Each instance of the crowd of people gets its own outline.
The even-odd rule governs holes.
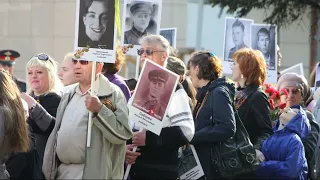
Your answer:
[[[116,63],[97,63],[96,68],[95,89],[91,89],[92,62],[74,58],[73,52],[67,53],[60,66],[59,73],[57,62],[50,56],[44,53],[37,54],[30,58],[26,66],[27,88],[23,89],[12,75],[13,64],[19,53],[9,50],[5,50],[6,55],[0,57],[0,179],[122,179],[127,165],[132,165],[129,176],[130,180],[141,179],[178,179],[179,152],[189,145],[194,145],[205,175],[199,179],[319,179],[319,117],[320,90],[311,91],[311,86],[304,76],[293,73],[287,73],[279,76],[276,88],[279,92],[287,92],[281,95],[280,101],[286,105],[277,115],[275,120],[271,118],[271,104],[264,88],[267,72],[266,62],[262,52],[245,47],[236,51],[232,56],[233,62],[231,79],[224,76],[222,62],[212,51],[197,51],[192,54],[187,65],[172,53],[172,48],[167,40],[160,35],[147,35],[140,38],[141,49],[138,50],[142,63],[148,59],[180,76],[180,80],[174,92],[163,121],[162,131],[159,136],[147,130],[143,130],[129,118],[131,98],[136,86],[136,81],[127,80],[117,74],[125,60],[125,53],[118,42],[116,49]],[[90,147],[86,147],[89,112],[92,112],[92,131]],[[151,81],[163,81],[158,72]],[[278,66],[280,66],[280,52],[278,52]],[[89,95],[92,90],[97,95]],[[134,147],[139,147],[135,152]],[[156,107],[151,105],[151,109]]]

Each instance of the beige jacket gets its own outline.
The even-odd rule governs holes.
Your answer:
[[[98,78],[99,83],[98,96],[102,103],[105,104],[97,115],[92,118],[93,122],[91,140],[91,147],[86,149],[86,156],[85,165],[83,173],[83,179],[123,179],[126,144],[126,141],[132,137],[132,132],[128,120],[128,111],[125,97],[119,88],[115,85],[109,82],[107,78],[100,74]],[[56,124],[47,142],[42,169],[46,179],[55,179],[57,168],[60,162],[56,155],[57,133],[59,130],[64,112],[68,104],[74,95],[77,84],[75,84],[72,90],[68,91],[62,98],[59,106],[57,112]],[[112,103],[113,107],[110,107],[110,100]]]

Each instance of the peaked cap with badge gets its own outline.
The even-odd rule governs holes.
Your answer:
[[[16,60],[16,59],[20,57],[20,53],[14,50],[1,50],[0,53],[0,64],[7,66],[13,66],[15,64]],[[26,83],[22,81],[17,79],[18,78],[13,77],[13,79],[17,85],[21,92],[26,92]]]
[[[16,52],[18,51],[10,50],[1,50],[0,53],[0,62],[1,64],[14,65],[15,63],[16,58],[19,58],[20,57],[20,53]]]
[[[167,72],[163,70],[153,70],[149,72],[148,77],[150,81],[157,81],[166,83],[169,77]]]

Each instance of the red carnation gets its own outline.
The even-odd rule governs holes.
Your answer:
[[[280,90],[280,96],[284,95],[288,96],[288,91],[287,90],[283,88],[283,89]]]
[[[274,110],[275,109],[274,104],[274,103],[273,99],[269,99],[270,106],[271,110]]]
[[[273,86],[268,87],[265,91],[266,93],[273,94],[274,92],[278,92],[277,91]]]
[[[272,99],[276,99],[280,97],[280,93],[279,92],[275,90],[270,98]]]
[[[284,109],[286,107],[286,103],[282,103],[278,106],[280,109]]]

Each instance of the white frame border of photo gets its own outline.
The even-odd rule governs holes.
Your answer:
[[[191,149],[197,164],[197,166],[196,166],[184,174],[180,176],[180,179],[187,180],[193,180],[201,178],[203,175],[204,177],[204,172],[203,170],[199,159],[194,146],[192,145],[190,145],[190,147]]]
[[[129,119],[134,121],[134,123],[138,125],[140,129],[142,128],[150,131],[159,136],[161,132],[162,128],[163,120],[166,117],[168,109],[172,101],[172,98],[179,80],[179,76],[170,71],[163,67],[155,63],[150,60],[146,59],[140,73],[139,78],[137,82],[136,89],[133,94],[131,98],[132,98],[132,101],[128,104],[129,110]],[[174,76],[175,76],[176,79],[174,87],[172,87],[172,91],[169,100],[164,114],[162,118],[162,120],[156,119],[158,118],[153,117],[137,108],[133,106],[133,103],[138,89],[141,82],[142,76],[144,73],[145,68],[148,62],[160,68]]]
[[[84,54],[80,59],[82,60],[100,62],[111,63],[115,63],[116,55],[116,49],[117,33],[116,20],[116,16],[114,13],[114,26],[113,45],[113,50],[107,49],[89,48],[89,50],[88,52],[84,52]],[[74,52],[76,52],[80,49],[84,48],[86,47],[78,47],[79,30],[80,12],[80,1],[82,0],[76,0],[76,9],[75,28],[74,48]],[[105,56],[108,54],[110,56]],[[115,0],[114,3],[116,3]]]
[[[127,11],[127,7],[126,9],[127,4],[130,4],[137,1],[151,2],[157,4],[158,4],[158,8],[157,25],[157,30],[156,34],[159,34],[160,32],[161,17],[162,13],[162,0],[124,0],[122,15],[122,31],[120,44],[123,46],[130,45],[128,44],[124,44],[124,34],[126,31],[126,27],[125,29],[126,24],[125,23]],[[132,49],[131,47],[126,54],[129,55],[134,56],[138,56],[137,52],[141,47],[141,45],[134,45]]]
[[[290,67],[285,69],[280,72],[281,76],[282,75],[289,72],[293,72],[294,71],[290,71],[296,68],[297,67],[299,67],[300,71],[299,75],[303,75],[304,77],[303,63],[299,63],[297,64],[296,64],[292,66],[290,66]],[[297,73],[297,74],[299,73],[295,72],[293,73]]]
[[[174,30],[174,33],[172,39],[173,39],[173,43],[172,47],[175,48],[176,48],[177,34],[177,27],[173,27],[171,28],[164,28],[160,29],[159,33],[159,35],[161,31],[164,30]]]
[[[224,69],[223,72],[224,74],[228,74],[228,75],[232,74],[231,65],[232,67],[233,62],[226,61],[227,57],[225,57],[226,46],[227,26],[227,21],[230,20],[237,20],[251,22],[249,29],[249,42],[248,46],[251,47],[251,38],[252,30],[251,26],[254,24],[254,20],[252,19],[241,18],[231,17],[225,17],[224,33],[223,48],[223,53],[222,60]]]
[[[265,81],[267,83],[271,83],[276,84],[277,82],[278,76],[277,72],[278,68],[277,63],[278,65],[277,58],[277,40],[278,42],[277,37],[278,39],[277,34],[278,34],[277,29],[277,25],[267,24],[252,24],[251,26],[251,30],[253,26],[266,26],[264,27],[270,26],[268,27],[274,26],[275,28],[275,44],[274,48],[275,47],[274,51],[275,55],[274,53],[275,61],[275,70],[271,70],[267,69],[267,77]],[[252,29],[251,31],[251,36],[252,34]]]

